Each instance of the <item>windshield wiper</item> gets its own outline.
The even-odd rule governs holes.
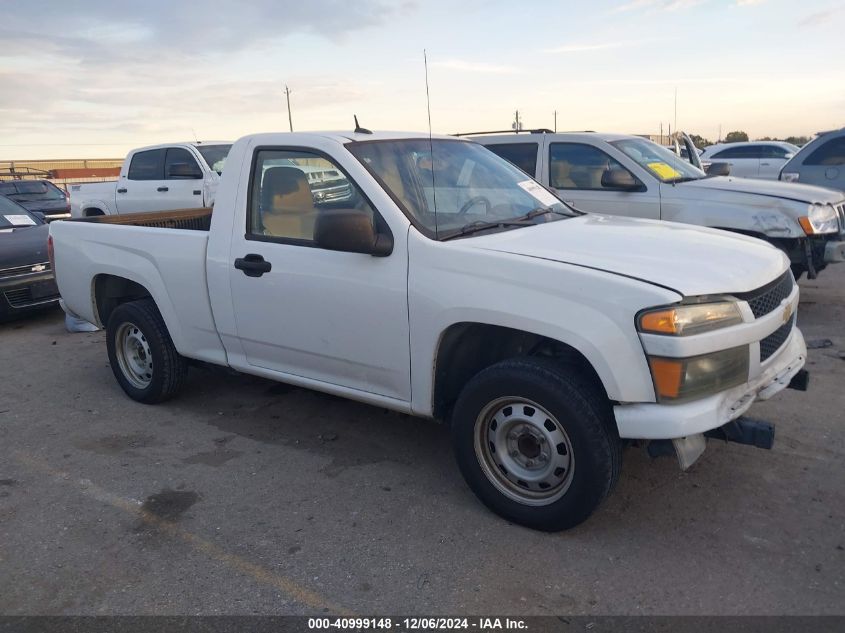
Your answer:
[[[535,223],[530,221],[530,219],[518,218],[516,219],[508,219],[493,221],[476,221],[463,226],[455,231],[440,238],[441,242],[485,230],[515,226],[535,226]]]
[[[694,177],[679,177],[663,181],[669,184],[676,184],[701,179]]]
[[[568,217],[575,217],[579,214],[584,214],[573,209],[574,214],[556,210],[546,207],[538,207],[520,216],[500,220],[486,221],[476,221],[463,226],[452,233],[440,238],[442,242],[444,241],[482,231],[497,228],[502,228],[512,226],[534,226],[537,224],[531,221],[537,217],[551,213]]]

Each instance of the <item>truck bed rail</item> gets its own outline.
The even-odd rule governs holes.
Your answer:
[[[209,231],[213,208],[195,208],[174,210],[115,215],[102,215],[83,218],[78,218],[67,221],[127,225],[161,228]]]

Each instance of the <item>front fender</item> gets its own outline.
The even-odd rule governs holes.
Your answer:
[[[805,234],[798,221],[801,214],[800,204],[793,201],[767,196],[750,196],[743,194],[734,194],[729,196],[717,191],[706,191],[707,195],[696,199],[689,199],[666,196],[661,200],[661,219],[671,221],[725,229],[747,234],[756,234],[770,239],[803,238]]]

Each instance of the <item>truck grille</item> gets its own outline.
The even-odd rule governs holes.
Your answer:
[[[793,314],[789,320],[771,334],[760,341],[760,361],[764,362],[782,347],[788,338],[795,324],[796,316]]]
[[[0,270],[0,278],[4,278],[50,271],[51,267],[49,262],[45,262],[41,263],[37,263]]]
[[[52,301],[58,300],[60,296],[54,282],[45,283],[32,286],[26,286],[3,292],[8,304],[14,308],[24,308],[41,304]]]
[[[748,302],[755,319],[762,317],[776,309],[781,303],[785,299],[790,295],[793,289],[794,283],[792,275],[790,271],[786,271],[780,278],[756,290],[746,293],[735,295],[740,299]]]

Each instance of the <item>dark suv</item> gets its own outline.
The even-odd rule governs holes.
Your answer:
[[[12,180],[0,182],[0,194],[16,202],[31,212],[43,214],[46,220],[70,218],[70,203],[67,194],[61,189],[48,180]]]

